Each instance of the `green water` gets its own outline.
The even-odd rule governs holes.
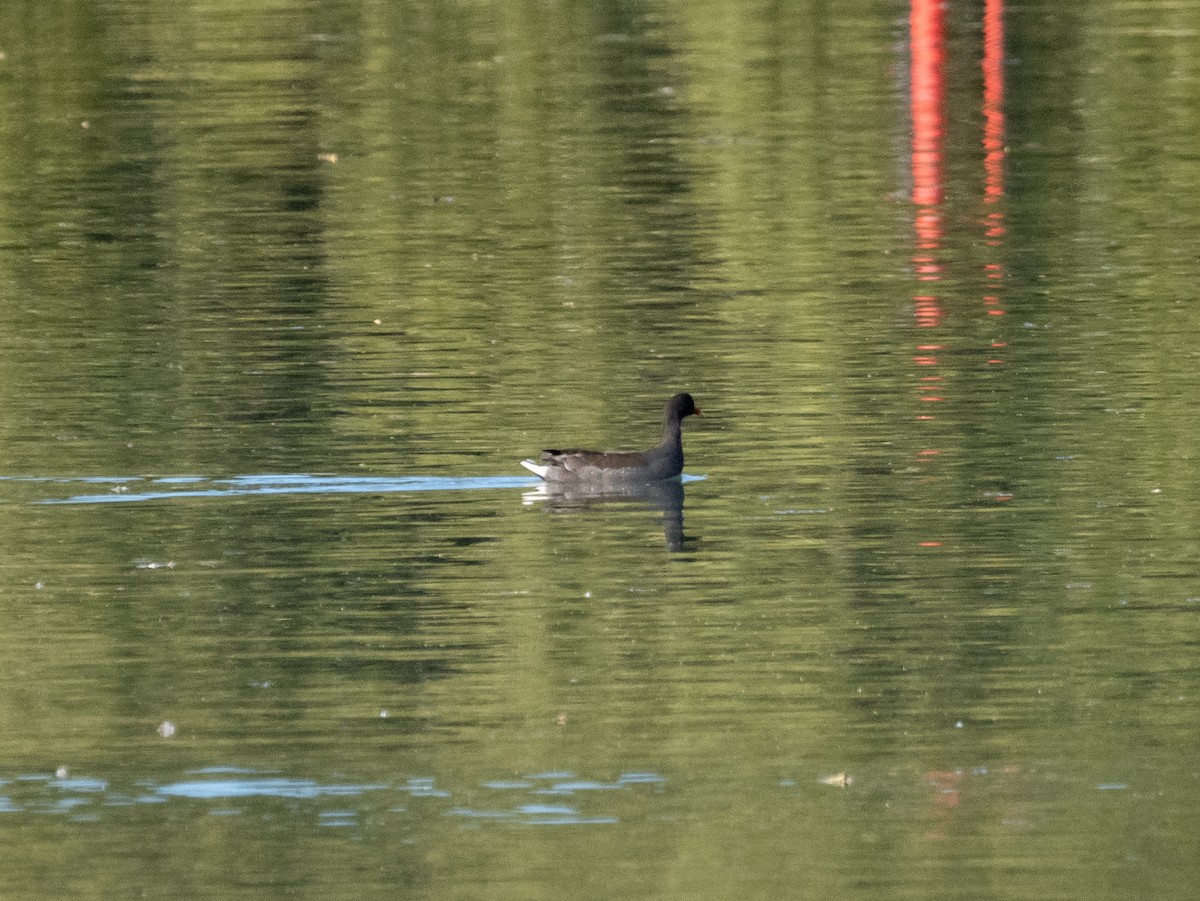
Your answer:
[[[1194,814],[1200,806],[1200,527],[1197,452],[1200,7],[1174,2],[1009,5],[998,37],[991,2],[944,6],[940,55],[920,50],[920,16],[903,4],[155,2],[0,4],[0,894],[7,898],[119,897],[1061,899],[1192,898],[1200,873]],[[518,460],[546,446],[643,447],[654,441],[664,398],[687,389],[704,412],[686,422],[681,539],[657,500],[560,503],[537,497]],[[923,115],[937,117],[936,154],[913,154]],[[935,67],[938,100],[917,85]]]

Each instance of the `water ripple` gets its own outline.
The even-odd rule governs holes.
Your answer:
[[[589,804],[606,791],[635,794],[665,784],[666,778],[654,773],[627,773],[610,782],[578,777],[571,773],[532,774],[518,779],[486,779],[462,792],[441,786],[430,776],[411,777],[395,782],[341,782],[282,775],[278,772],[219,766],[186,771],[179,780],[161,782],[142,780],[117,788],[105,779],[64,775],[26,774],[0,780],[0,815],[49,815],[92,821],[114,815],[115,810],[190,803],[204,805],[200,811],[214,816],[236,816],[253,812],[255,803],[275,799],[302,803],[311,822],[322,827],[360,827],[363,814],[376,809],[404,815],[408,810],[404,800],[437,808],[446,816],[521,825],[593,825],[618,823],[621,819],[611,810],[585,811],[580,804],[541,800],[537,795],[585,796]],[[461,794],[485,802],[468,806],[454,800]]]
[[[73,486],[88,486],[88,490],[63,497],[32,497],[30,503],[44,505],[128,503],[188,498],[224,498],[260,495],[322,494],[379,494],[405,492],[431,492],[535,489],[545,485],[540,479],[526,476],[493,476],[459,477],[422,475],[412,476],[346,476],[322,474],[260,474],[215,478],[196,476],[129,477],[107,476],[73,478],[26,476],[0,476],[0,483],[23,487],[26,491],[65,485],[67,491],[79,490]],[[703,476],[683,475],[683,483],[703,480]],[[96,486],[104,486],[106,490],[97,494]]]
[[[36,504],[91,504],[139,502],[186,498],[222,498],[261,495],[304,494],[335,494],[528,489],[540,484],[540,479],[522,476],[445,477],[433,476],[370,477],[310,474],[264,474],[214,478],[195,476],[173,476],[152,478],[124,477],[57,478],[53,477],[0,477],[0,481],[12,484],[47,486],[88,486],[90,490],[63,497],[41,497],[31,500]],[[106,486],[104,493],[96,493],[95,486]]]

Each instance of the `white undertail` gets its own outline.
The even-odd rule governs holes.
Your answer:
[[[536,463],[531,459],[520,460],[520,465],[532,472],[541,478],[545,479],[550,469],[549,465],[544,465]]]

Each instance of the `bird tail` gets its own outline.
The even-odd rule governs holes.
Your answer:
[[[520,465],[532,472],[544,480],[550,468],[549,466],[536,463],[531,459],[520,460]]]

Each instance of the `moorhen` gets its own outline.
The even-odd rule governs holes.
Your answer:
[[[682,472],[684,462],[681,435],[681,421],[685,416],[701,414],[690,394],[682,392],[672,397],[665,406],[662,443],[658,446],[642,452],[605,452],[579,449],[543,450],[537,463],[531,459],[522,460],[520,464],[548,482],[592,486],[599,488],[652,482],[678,477]]]

